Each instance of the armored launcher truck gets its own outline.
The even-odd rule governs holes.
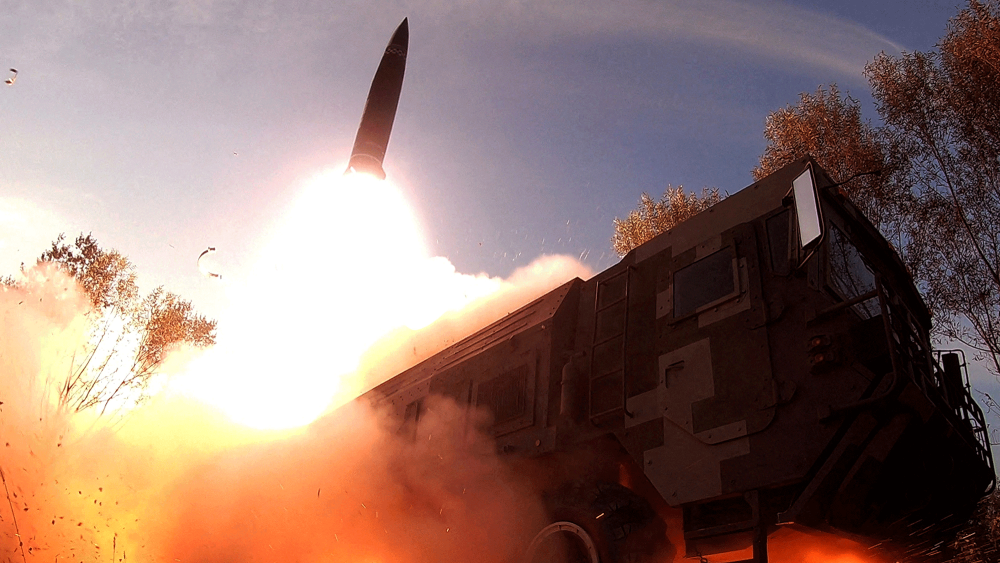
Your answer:
[[[544,488],[551,518],[526,549],[528,561],[553,560],[557,550],[570,560],[592,563],[633,560],[666,561],[743,550],[754,563],[767,562],[767,536],[780,526],[792,525],[868,538],[906,537],[918,525],[961,521],[996,484],[984,415],[972,398],[961,355],[931,349],[929,312],[895,250],[813,160],[803,157],[634,249],[614,266],[588,280],[574,279],[371,390],[365,397],[395,412],[402,428],[414,429],[430,395],[450,396],[461,405],[488,410],[498,451],[514,460],[532,459],[549,473]],[[664,545],[663,506],[681,515],[684,545]]]

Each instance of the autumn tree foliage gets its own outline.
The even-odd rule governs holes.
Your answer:
[[[897,240],[899,235],[899,211],[906,198],[897,187],[896,180],[900,165],[896,148],[889,138],[862,118],[859,100],[842,94],[834,83],[829,88],[819,87],[814,94],[801,93],[799,102],[771,113],[766,119],[764,134],[768,144],[758,166],[752,172],[755,180],[759,180],[805,154],[810,154],[837,183],[843,182],[843,187],[871,221],[891,240]]]
[[[959,341],[974,349],[995,375],[1000,376],[1000,87],[1000,0],[973,0],[950,21],[947,32],[935,51],[880,55],[865,69],[883,126],[875,127],[861,119],[858,101],[841,97],[835,87],[803,95],[798,105],[775,111],[768,118],[764,135],[770,143],[754,173],[759,178],[799,155],[809,153],[841,183],[864,171],[881,170],[882,174],[859,177],[845,184],[846,191],[898,247],[932,310],[938,336]]]
[[[61,233],[37,261],[56,264],[74,277],[89,299],[92,308],[87,312],[89,336],[71,359],[68,372],[57,382],[60,407],[75,411],[94,409],[102,414],[139,403],[148,398],[149,387],[171,347],[184,344],[202,347],[214,345],[216,322],[196,313],[189,302],[159,286],[144,296],[140,295],[134,265],[119,251],[102,249],[92,234],[80,235],[70,244]],[[17,284],[15,278],[8,276],[1,281],[7,285]]]
[[[704,188],[700,196],[693,192],[685,193],[683,186],[673,187],[668,185],[663,195],[659,200],[655,200],[645,192],[641,194],[639,205],[624,219],[615,218],[614,223],[614,233],[612,239],[612,245],[615,252],[622,256],[659,234],[672,228],[679,223],[719,202],[721,198],[717,189]]]
[[[866,69],[887,135],[898,144],[906,160],[908,185],[913,202],[908,219],[910,223],[908,259],[934,312],[937,329],[945,337],[963,342],[977,351],[980,359],[990,360],[993,373],[1000,376],[1000,88],[1000,1],[973,1],[952,20],[937,52],[907,53],[900,57],[880,56]]]

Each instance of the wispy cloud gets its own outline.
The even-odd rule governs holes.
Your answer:
[[[50,43],[79,40],[96,29],[159,42],[172,35],[184,39],[180,45],[192,43],[191,33],[239,29],[239,33],[273,31],[278,24],[296,33],[326,29],[349,45],[376,21],[407,15],[449,36],[464,36],[470,39],[500,37],[519,42],[538,43],[629,36],[655,41],[689,41],[736,50],[784,63],[796,63],[855,75],[880,51],[900,52],[904,47],[856,23],[783,2],[723,0],[708,2],[696,0],[624,0],[611,4],[602,0],[580,0],[569,3],[540,0],[516,0],[500,3],[490,0],[475,0],[457,3],[440,0],[370,3],[348,1],[332,5],[307,1],[289,2],[276,12],[272,0],[260,0],[237,4],[218,1],[169,0],[165,2],[88,0],[77,2],[49,1],[47,9],[35,11],[16,1],[9,3],[8,24],[16,32],[19,20],[35,33],[41,32]],[[33,43],[44,39],[35,36]]]
[[[898,52],[904,48],[887,38],[854,22],[785,3],[769,2],[674,0],[670,1],[626,0],[611,5],[603,1],[591,0],[569,3],[558,3],[541,0],[525,0],[505,3],[499,9],[486,2],[463,5],[450,11],[470,17],[475,16],[481,30],[495,29],[505,33],[511,28],[519,29],[518,40],[564,41],[573,38],[583,39],[626,35],[654,41],[691,41],[726,48],[731,48],[783,63],[795,63],[843,73],[859,74],[866,63],[881,51]]]

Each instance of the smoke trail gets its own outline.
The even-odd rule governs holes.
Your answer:
[[[240,428],[202,404],[167,392],[129,414],[125,425],[113,429],[85,413],[67,413],[58,409],[55,380],[85,336],[86,304],[71,281],[56,273],[0,295],[3,322],[0,382],[0,439],[5,442],[1,465],[10,493],[0,524],[0,535],[20,541],[0,543],[0,558],[19,561],[22,542],[26,559],[127,562],[129,558],[159,561],[273,560],[278,557],[306,561],[505,561],[514,558],[543,520],[543,511],[534,494],[501,463],[490,439],[477,430],[482,417],[444,400],[432,402],[416,438],[397,435],[391,421],[362,402],[351,403],[305,429],[287,432],[264,432]]]
[[[311,426],[305,434],[279,442],[247,447],[220,456],[190,471],[167,496],[177,517],[161,536],[158,550],[182,561],[266,560],[276,558],[303,561],[510,561],[542,519],[541,508],[493,454],[492,444],[478,433],[465,434],[465,425],[454,423],[471,415],[447,401],[434,402],[419,436],[412,441],[398,437],[379,415],[356,402]]]
[[[575,277],[588,279],[593,271],[570,256],[553,255],[539,257],[531,263],[514,271],[508,279],[500,281],[492,292],[469,303],[462,310],[446,312],[428,326],[419,330],[399,327],[370,346],[361,359],[355,377],[347,379],[345,387],[333,403],[340,404],[352,397],[377,385],[506,315]]]

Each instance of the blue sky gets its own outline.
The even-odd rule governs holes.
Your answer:
[[[862,68],[880,52],[932,49],[960,2],[884,0],[829,2],[817,0],[619,1],[291,1],[179,0],[105,1],[0,0],[0,68],[18,68],[17,83],[0,91],[0,273],[13,272],[21,261],[30,263],[58,233],[92,232],[104,246],[117,248],[134,261],[146,287],[164,284],[210,315],[219,314],[224,298],[218,285],[199,273],[194,260],[209,245],[230,277],[244,276],[308,177],[346,164],[369,84],[387,40],[403,17],[409,17],[410,41],[406,77],[384,168],[414,209],[430,253],[448,258],[459,272],[504,277],[543,254],[568,253],[598,272],[618,260],[610,248],[613,218],[626,215],[644,191],[657,195],[669,184],[734,192],[751,183],[750,171],[764,149],[763,124],[767,114],[830,82],[861,100],[867,117],[876,117]],[[343,245],[362,244],[355,240],[316,240],[314,259],[335,262]],[[290,272],[309,274],[310,264],[288,264]],[[365,275],[343,263],[344,276]]]
[[[874,115],[861,69],[879,52],[930,48],[942,34],[956,2],[655,2],[649,1],[549,3],[545,2],[110,2],[3,2],[0,12],[0,66],[19,68],[18,81],[0,95],[0,193],[8,208],[34,214],[27,229],[3,228],[3,269],[31,259],[59,232],[93,231],[98,240],[129,255],[150,284],[166,283],[211,312],[211,297],[191,260],[209,244],[238,272],[307,175],[345,163],[371,77],[387,38],[404,15],[411,20],[410,56],[399,111],[385,163],[391,180],[404,190],[422,222],[432,252],[449,258],[460,271],[504,276],[542,253],[560,252],[580,256],[597,271],[616,261],[609,247],[613,219],[630,211],[642,191],[659,194],[668,183],[733,192],[750,183],[750,171],[764,147],[763,122],[768,112],[796,101],[798,94],[832,82],[863,101],[868,115]]]
[[[191,253],[213,244],[235,260],[261,242],[255,238],[287,203],[304,176],[346,160],[370,79],[388,36],[404,15],[410,18],[411,41],[406,80],[386,163],[391,179],[405,189],[425,227],[433,251],[452,260],[460,271],[505,275],[543,251],[581,255],[598,270],[614,262],[608,243],[613,218],[628,213],[642,191],[660,193],[667,183],[735,191],[750,183],[749,172],[765,145],[761,133],[767,112],[795,101],[799,93],[832,82],[869,104],[862,67],[879,52],[930,48],[942,33],[955,2],[682,2],[463,2],[330,3],[326,2],[92,2],[4,2],[0,23],[0,65],[19,68],[18,82],[0,96],[0,188],[4,197],[24,199],[50,215],[56,231],[93,231],[99,240],[128,254],[155,283],[192,285]],[[18,249],[27,261],[40,251],[33,239]],[[19,244],[14,233],[4,233],[6,251]]]

